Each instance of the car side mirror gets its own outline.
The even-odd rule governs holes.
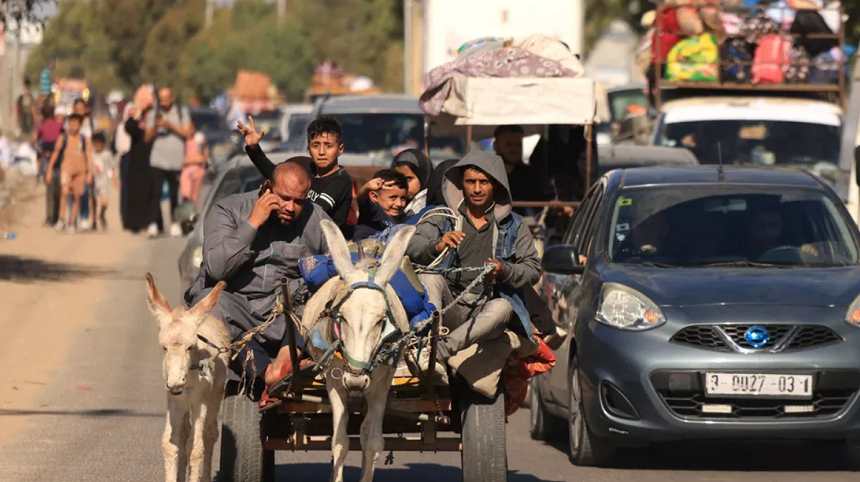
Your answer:
[[[555,245],[547,248],[542,259],[542,268],[545,272],[558,274],[579,275],[583,274],[585,270],[585,266],[579,263],[579,254],[574,246],[568,245]]]

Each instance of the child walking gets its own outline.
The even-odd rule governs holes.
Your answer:
[[[70,234],[74,232],[80,208],[80,202],[84,192],[85,184],[91,183],[93,179],[93,161],[92,144],[81,134],[82,116],[73,113],[68,119],[68,132],[61,137],[55,146],[46,175],[46,181],[49,185],[53,179],[53,170],[59,159],[61,163],[59,171],[61,192],[59,207],[59,218],[55,226],[57,230],[67,229]],[[72,198],[71,212],[67,220],[67,199],[70,194]]]
[[[108,206],[108,199],[110,182],[111,178],[116,186],[118,182],[116,157],[110,150],[106,148],[107,143],[106,138],[103,132],[96,132],[92,138],[92,145],[94,153],[94,177],[95,193],[97,200],[100,225],[103,231],[107,230],[106,213]]]

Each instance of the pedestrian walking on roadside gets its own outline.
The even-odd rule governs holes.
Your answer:
[[[134,106],[129,111],[129,116],[125,123],[124,128],[131,140],[128,156],[128,171],[126,176],[127,194],[127,209],[126,228],[135,233],[145,231],[150,223],[151,212],[152,178],[150,160],[153,140],[155,136],[155,128],[147,131],[146,126],[149,122],[154,126],[155,119],[154,96],[148,86],[142,86],[135,95]],[[160,202],[161,192],[157,198]]]
[[[79,228],[83,230],[96,229],[96,224],[95,220],[96,212],[95,206],[96,200],[93,193],[94,187],[90,181],[85,185],[83,195],[81,199],[80,216],[80,221]],[[94,123],[91,114],[91,109],[87,103],[83,98],[79,97],[74,100],[72,109],[74,114],[80,115],[82,119],[80,133],[91,142],[95,129]]]
[[[182,236],[181,226],[173,217],[179,202],[179,185],[180,175],[184,165],[186,140],[193,136],[194,130],[187,107],[176,104],[172,89],[164,87],[159,89],[155,115],[147,120],[147,131],[155,131],[150,161],[152,181],[151,188],[150,222],[146,233],[151,237],[158,236],[161,217],[161,200],[162,186],[166,182],[168,186],[171,218],[169,234],[174,237]]]
[[[35,99],[31,91],[31,84],[29,79],[24,79],[24,91],[18,98],[15,105],[15,119],[22,136],[29,138],[32,134],[35,128],[36,112],[36,104]]]
[[[99,225],[104,232],[107,228],[106,212],[108,207],[108,199],[111,182],[112,180],[114,185],[118,185],[116,156],[107,147],[107,142],[104,133],[100,132],[95,132],[92,138],[92,143],[94,155],[94,193],[97,201]]]
[[[93,182],[93,155],[91,142],[79,132],[83,118],[77,114],[72,114],[68,121],[68,132],[58,140],[51,158],[47,174],[47,182],[51,183],[53,179],[53,170],[59,159],[61,165],[59,170],[61,191],[59,207],[59,219],[56,225],[57,230],[67,228],[69,232],[74,232],[79,213],[81,200],[84,192],[84,186]],[[67,199],[70,194],[72,198],[71,211],[67,219]]]
[[[51,227],[57,223],[60,197],[60,189],[59,162],[54,168],[51,178],[51,182],[48,182],[48,170],[51,156],[54,150],[56,143],[63,131],[63,123],[56,120],[54,106],[47,104],[42,107],[42,121],[33,136],[33,143],[39,152],[40,166],[40,174],[46,183],[46,209],[45,226]]]
[[[199,197],[210,156],[210,152],[205,135],[202,131],[198,131],[190,138],[186,142],[184,167],[181,173],[180,182],[180,194],[183,201],[191,201],[199,211]]]
[[[130,117],[130,113],[134,107],[130,102],[124,108],[113,137],[113,149],[120,160],[118,166],[119,174],[120,196],[120,215],[123,228],[127,230],[130,229],[128,220],[129,216],[128,204],[129,182],[129,170],[131,158],[130,153],[132,144],[132,140],[125,128],[126,123]]]

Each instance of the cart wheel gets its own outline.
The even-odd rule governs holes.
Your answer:
[[[462,442],[461,463],[463,475],[463,482],[507,482],[507,470],[505,403],[504,396],[501,392],[491,399],[473,391],[463,384],[459,389],[462,430]]]
[[[246,396],[228,392],[223,402],[223,416],[221,440],[220,477],[219,482],[269,482],[274,480],[274,451],[264,451],[262,447],[261,434],[261,417],[257,404]]]

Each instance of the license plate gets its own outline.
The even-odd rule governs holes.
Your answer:
[[[705,378],[706,395],[711,396],[775,397],[787,397],[812,398],[813,380],[812,375],[778,374],[706,373]]]

